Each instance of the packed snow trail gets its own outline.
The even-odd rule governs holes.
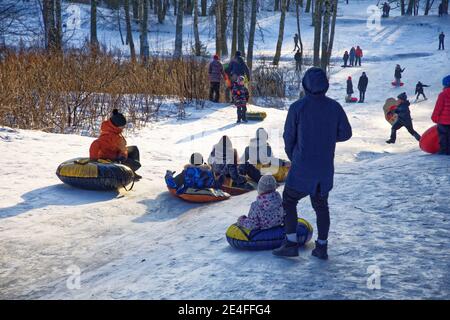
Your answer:
[[[383,29],[378,38],[366,29],[364,13],[369,2],[356,2],[344,7],[337,26],[336,55],[352,45],[361,45],[367,58],[362,68],[334,69],[328,95],[339,100],[347,111],[354,135],[351,141],[337,146],[335,187],[330,196],[331,222],[329,261],[323,262],[311,257],[311,244],[301,251],[299,259],[288,260],[273,258],[270,252],[241,252],[229,248],[224,235],[227,227],[248,210],[256,195],[255,191],[220,203],[205,205],[188,204],[169,196],[163,180],[166,169],[180,171],[192,152],[197,151],[207,157],[213,145],[225,134],[230,136],[235,147],[241,152],[258,127],[263,126],[268,130],[275,155],[285,157],[281,138],[286,110],[265,109],[269,116],[264,122],[235,125],[235,108],[223,104],[209,105],[203,110],[189,110],[194,116],[186,121],[167,120],[153,123],[144,129],[127,137],[129,145],[139,145],[143,166],[139,173],[144,177],[131,192],[93,192],[74,189],[62,184],[55,175],[56,166],[64,160],[86,155],[93,138],[0,128],[0,151],[2,155],[0,209],[0,298],[63,298],[246,299],[327,299],[359,299],[450,298],[449,202],[450,184],[450,158],[427,155],[419,151],[417,143],[405,130],[400,129],[397,144],[389,146],[385,144],[391,128],[384,119],[382,109],[385,99],[406,90],[411,99],[417,80],[432,85],[425,91],[430,100],[411,105],[415,128],[422,133],[432,125],[430,118],[443,76],[450,73],[448,52],[437,52],[437,31],[442,29],[450,35],[450,22],[436,17],[393,18],[382,24]],[[365,104],[344,104],[345,80],[350,74],[356,81],[363,70],[369,75],[369,85]],[[406,68],[404,89],[391,88],[390,84],[396,62]],[[381,290],[367,289],[368,269],[371,265],[381,270]],[[303,200],[299,208],[303,216],[315,226],[315,216],[308,200]],[[71,283],[79,270],[81,274],[79,290]],[[304,21],[305,42],[313,35]],[[295,24],[287,21],[287,33],[295,30]],[[287,44],[283,54],[288,55],[292,48]],[[267,52],[271,51],[272,42],[267,41]],[[403,26],[394,29],[396,21]]]

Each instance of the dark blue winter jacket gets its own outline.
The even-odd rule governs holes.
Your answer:
[[[405,101],[398,105],[398,107],[393,111],[398,115],[398,119],[405,124],[408,124],[412,122],[412,118],[411,118],[409,106],[410,106],[410,102],[409,101]]]
[[[242,58],[243,57],[237,57],[231,61],[229,65],[229,72],[231,75],[235,75],[236,77],[243,76],[247,76],[248,79],[250,79],[250,75],[249,70],[246,64]]]
[[[344,110],[338,102],[325,96],[329,86],[328,80],[324,71],[319,68],[311,68],[305,73],[302,84],[307,95],[290,106],[285,124],[284,135],[285,151],[292,163],[285,185],[299,192],[315,195],[320,185],[321,195],[327,194],[333,187],[335,143],[349,140],[352,135],[352,130]]]

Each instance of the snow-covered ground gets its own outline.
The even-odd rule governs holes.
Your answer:
[[[285,157],[281,138],[286,111],[264,108],[269,117],[262,123],[235,125],[235,108],[224,104],[208,104],[204,110],[188,110],[193,115],[185,121],[169,120],[152,123],[140,131],[127,137],[129,144],[139,145],[143,166],[139,172],[145,178],[130,192],[96,192],[74,189],[62,184],[55,175],[56,168],[62,161],[86,154],[93,138],[0,128],[0,152],[2,156],[0,171],[0,242],[0,298],[71,298],[220,299],[450,299],[450,157],[426,155],[419,150],[417,143],[405,130],[400,130],[397,145],[385,145],[391,129],[383,117],[382,106],[386,98],[397,95],[402,91],[390,87],[395,63],[407,68],[404,74],[405,90],[412,97],[418,79],[432,86],[425,91],[430,100],[411,105],[415,127],[421,133],[431,126],[430,117],[443,75],[450,74],[449,52],[437,51],[437,35],[440,29],[450,35],[450,20],[435,17],[405,18],[396,17],[382,22],[381,29],[375,32],[366,27],[366,8],[375,1],[351,1],[349,6],[342,4],[337,28],[336,55],[352,45],[361,45],[366,53],[362,68],[333,70],[329,95],[343,103],[346,79],[350,74],[356,81],[362,71],[367,71],[369,82],[366,104],[344,105],[354,130],[352,141],[337,145],[335,187],[330,197],[332,221],[329,247],[330,261],[324,262],[311,257],[311,244],[301,250],[300,259],[277,259],[269,252],[240,252],[229,248],[224,236],[227,227],[248,210],[256,195],[255,191],[220,203],[204,205],[189,204],[173,198],[166,191],[163,178],[166,169],[179,170],[192,152],[199,151],[205,156],[223,134],[228,134],[240,152],[259,127],[264,126],[269,132],[276,155]],[[368,267],[381,271],[381,289],[367,289]],[[315,214],[306,199],[299,206],[302,216],[315,225]],[[273,41],[268,38],[257,54],[272,52]],[[266,24],[276,38],[277,22]],[[295,30],[295,19],[291,16],[286,29]],[[305,21],[305,42],[312,37]],[[287,41],[283,54],[290,55],[291,43]],[[80,271],[80,286],[75,282]]]

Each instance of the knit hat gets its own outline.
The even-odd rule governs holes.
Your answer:
[[[118,109],[114,109],[113,112],[113,114],[110,119],[113,125],[117,127],[122,127],[126,125],[127,121],[125,117],[122,113],[119,113]]]
[[[272,175],[265,175],[260,178],[257,189],[258,190],[258,194],[262,194],[269,193],[275,191],[277,187],[277,183],[275,179]]]
[[[235,57],[241,57],[241,51],[238,50],[237,52],[236,50]]]
[[[190,158],[190,164],[192,165],[199,166],[203,164],[204,162],[203,156],[199,153],[193,153]]]
[[[409,98],[407,98],[407,94],[404,92],[400,94],[397,98],[401,100],[405,101]]]
[[[219,57],[216,53],[213,57],[214,60],[219,60]]]
[[[450,87],[450,75],[447,75],[449,76],[444,77],[442,81],[443,86],[447,88]]]

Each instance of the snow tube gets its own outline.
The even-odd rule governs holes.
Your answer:
[[[260,112],[250,111],[246,113],[247,120],[254,121],[263,121],[267,116],[266,112]]]
[[[284,182],[286,179],[290,169],[291,165],[291,163],[287,161],[284,161],[285,165],[281,166],[277,166],[267,165],[257,164],[256,167],[260,171],[262,175],[270,174],[273,175],[277,182]]]
[[[358,102],[358,99],[355,97],[353,97],[349,99],[347,98],[345,98],[345,101],[348,103],[354,103]]]
[[[226,235],[227,240],[231,247],[238,249],[255,251],[264,250],[271,250],[280,247],[285,237],[285,231],[283,226],[278,226],[270,229],[260,230],[251,230],[241,227],[236,224],[232,224],[227,230]],[[313,228],[310,223],[303,219],[298,219],[297,235],[299,244],[303,245],[311,240],[313,233]]]
[[[423,151],[428,153],[435,154],[439,152],[440,150],[439,136],[438,133],[437,126],[434,126],[430,128],[421,136],[420,143],[420,147]]]
[[[75,159],[69,160],[59,165],[56,171],[56,174],[61,181],[74,187],[91,190],[116,190],[125,187],[134,181],[134,173],[130,168],[124,165],[107,160],[92,161],[88,158],[77,158]]]
[[[231,178],[226,178],[225,181],[222,186],[221,189],[232,196],[242,195],[243,194],[257,189],[257,183],[251,180],[248,180],[246,184],[237,186],[234,184]]]
[[[169,192],[176,197],[186,201],[194,203],[201,203],[216,202],[226,200],[230,198],[230,194],[218,189],[208,188],[210,189],[195,189],[189,188],[182,194],[177,194],[175,189],[168,187]]]
[[[386,121],[387,121],[392,125],[397,121],[398,117],[398,115],[392,112],[397,108],[397,107],[399,103],[396,99],[392,98],[388,98],[385,103],[383,107],[383,109]]]
[[[396,81],[393,81],[391,82],[392,86],[396,87],[397,85]],[[400,87],[404,86],[404,83],[402,82],[400,82]]]

